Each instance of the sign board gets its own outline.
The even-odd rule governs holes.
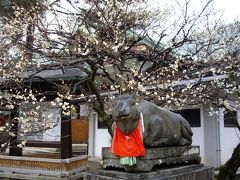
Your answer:
[[[60,141],[61,129],[61,109],[58,107],[51,106],[50,103],[46,102],[41,102],[43,103],[38,103],[34,104],[30,103],[26,104],[20,106],[19,119],[19,138],[31,141]]]

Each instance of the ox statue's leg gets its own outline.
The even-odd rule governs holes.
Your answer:
[[[192,141],[189,140],[184,138],[180,138],[178,144],[180,146],[191,145]]]
[[[168,146],[170,143],[169,138],[160,138],[159,140],[155,140],[152,145],[152,147],[161,147]]]
[[[182,139],[181,137],[178,143],[178,145],[182,146],[187,145],[191,145],[192,143],[192,136],[193,134],[191,128],[189,124],[185,119],[181,119],[181,127]]]
[[[148,128],[144,131],[148,131],[144,133],[144,145],[147,147],[156,147],[167,146],[169,143],[169,138],[163,137],[161,137],[163,132],[162,126],[161,119],[157,117],[155,117],[149,121]]]

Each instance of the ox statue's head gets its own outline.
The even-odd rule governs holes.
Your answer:
[[[119,128],[124,134],[128,134],[134,130],[137,126],[138,121],[140,118],[140,112],[138,106],[139,99],[138,98],[135,94],[131,95],[120,95],[116,106],[113,108],[112,115],[113,120],[114,120]]]

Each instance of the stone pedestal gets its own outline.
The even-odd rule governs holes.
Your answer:
[[[145,180],[154,180],[152,179],[159,180],[214,180],[214,168],[208,167],[203,166],[203,164],[197,164],[193,165],[187,165],[175,167],[170,167],[162,169],[154,170],[150,172],[132,173],[116,170],[105,170],[101,169],[89,172],[85,172],[84,175],[84,180],[116,180],[125,179],[134,180],[138,179]]]
[[[156,166],[162,166],[164,165],[166,167],[170,165],[181,164],[199,164],[201,160],[200,155],[199,157],[200,150],[199,146],[182,146],[178,147],[171,147],[151,148],[145,149],[145,156],[137,158],[137,164],[133,166],[124,166],[120,164],[120,159],[116,156],[111,153],[109,148],[102,148],[103,168],[106,169],[117,168],[121,168],[128,172],[149,172]]]

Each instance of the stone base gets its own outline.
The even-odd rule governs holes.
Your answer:
[[[176,167],[154,170],[152,172],[144,173],[131,173],[123,171],[111,170],[97,170],[90,172],[85,172],[84,175],[84,180],[111,180],[128,179],[132,180],[137,179],[146,180],[150,179],[163,180],[214,180],[214,168],[210,167],[206,167],[201,164],[198,164],[194,165],[188,165]]]
[[[114,155],[110,152],[109,148],[102,148],[103,168],[106,169],[117,168],[121,168],[128,172],[150,172],[154,166],[164,165],[166,168],[166,165],[183,164],[183,163],[188,164],[199,164],[201,160],[200,156],[199,155],[200,151],[199,146],[184,146],[180,147],[169,147],[151,148],[145,149],[145,154],[143,157],[139,157],[137,160],[137,164],[133,166],[124,166],[120,164],[120,158]]]
[[[14,173],[12,172],[13,173],[8,172],[10,173],[3,172],[5,173],[0,172],[0,179],[3,180],[82,180],[84,176],[84,171],[74,174],[70,175],[66,177],[67,176],[61,177],[63,176],[50,176],[38,174],[30,174]]]
[[[53,178],[59,179],[64,178],[62,179],[67,179],[71,176],[75,176],[77,174],[81,174],[86,170],[87,166],[88,156],[86,155],[65,159],[58,159],[42,158],[26,157],[10,156],[6,156],[0,155],[0,179],[2,178],[13,177],[17,177],[14,179],[32,179],[34,175],[34,177],[39,177],[35,179],[55,179]]]

